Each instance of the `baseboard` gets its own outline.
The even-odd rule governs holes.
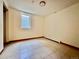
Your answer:
[[[58,43],[68,46],[75,49],[79,50],[79,48],[68,44],[66,43],[60,42],[62,41],[59,42],[46,37],[44,37],[44,38],[52,41]]]
[[[17,40],[13,40],[5,43],[4,49],[1,50],[0,54],[2,54],[3,50],[4,52],[5,46],[6,46],[11,43],[14,43],[23,41],[35,39],[44,38],[44,36],[39,36],[41,37],[35,37],[22,39]]]
[[[43,38],[47,39],[53,41],[54,42],[59,43],[61,42],[56,41],[46,37]]]
[[[68,46],[75,49],[79,50],[79,48],[68,44],[66,43],[60,42],[62,41],[59,42],[51,39],[44,36],[39,36],[41,37],[35,37],[22,39],[10,41],[5,44],[10,44],[11,43],[23,41],[35,39],[42,38],[44,38],[52,41],[58,43]]]
[[[27,38],[22,39],[14,40],[7,42],[6,43],[6,44],[10,44],[11,43],[23,41],[35,39],[42,38],[44,38],[44,36],[39,36],[41,37],[37,37]]]
[[[68,46],[75,49],[79,50],[79,47],[76,47],[66,43],[60,41],[61,44]]]
[[[1,55],[4,50],[3,48],[0,53]]]

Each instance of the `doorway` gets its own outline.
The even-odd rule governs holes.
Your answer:
[[[3,39],[4,43],[4,47],[5,46],[6,40],[6,23],[7,19],[6,18],[6,13],[8,12],[8,8],[7,10],[5,3],[3,6],[3,37],[4,41]]]

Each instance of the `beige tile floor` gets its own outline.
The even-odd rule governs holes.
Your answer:
[[[52,41],[46,39],[40,38],[41,39],[36,39],[25,41],[19,42],[17,43],[13,43],[7,46],[3,52],[0,56],[0,59],[79,59],[79,50],[76,50],[70,47],[66,46],[65,45],[56,43]]]

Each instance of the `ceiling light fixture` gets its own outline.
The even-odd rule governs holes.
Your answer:
[[[44,1],[40,1],[40,3],[39,3],[41,7],[45,6],[46,4],[46,2]]]

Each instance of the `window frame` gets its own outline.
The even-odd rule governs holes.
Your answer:
[[[33,28],[32,27],[32,15],[27,13],[21,13],[21,19],[20,23],[21,29],[25,29],[25,30]],[[27,16],[29,16],[29,27],[31,28],[24,28],[22,25],[22,20],[23,22],[22,18],[22,15]]]

